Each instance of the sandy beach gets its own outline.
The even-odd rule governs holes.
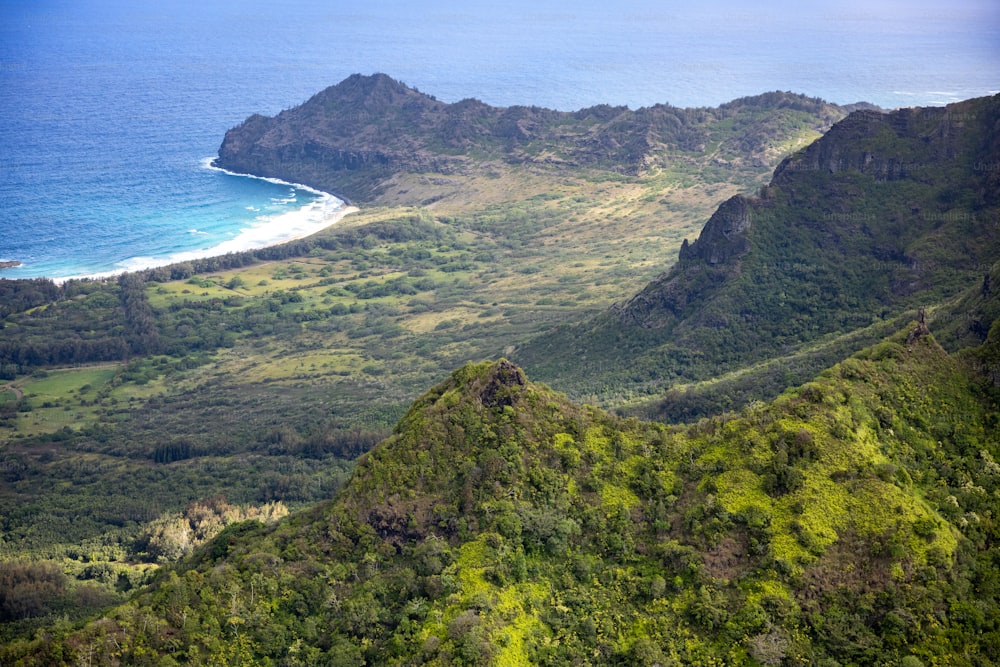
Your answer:
[[[264,224],[247,228],[234,238],[207,249],[180,252],[162,258],[146,257],[136,257],[125,261],[120,269],[91,274],[51,278],[55,283],[60,284],[76,279],[99,279],[115,277],[124,273],[160,267],[178,263],[233,253],[244,252],[277,245],[308,237],[335,224],[347,215],[357,212],[359,207],[347,205],[331,195],[321,193],[330,200],[322,199],[310,205],[305,206],[299,211],[295,211],[276,216]],[[317,205],[320,201],[325,205],[320,209]],[[339,202],[334,206],[328,206],[333,201]]]
[[[233,176],[262,180],[289,188],[289,201],[293,201],[297,190],[315,195],[315,199],[297,209],[274,215],[260,215],[231,238],[215,245],[202,249],[182,251],[159,257],[137,256],[124,260],[115,269],[102,272],[51,278],[58,284],[75,279],[100,279],[114,277],[125,273],[160,267],[187,261],[260,249],[308,237],[333,225],[346,216],[360,210],[333,195],[302,184],[290,183],[282,180],[232,172],[215,166],[211,163],[214,158],[205,158],[202,162],[203,167]],[[189,233],[199,233],[197,229]]]

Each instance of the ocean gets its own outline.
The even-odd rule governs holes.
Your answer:
[[[470,97],[498,106],[519,104],[573,110],[596,104],[711,106],[769,90],[790,90],[840,103],[867,101],[888,107],[941,104],[1000,92],[1000,5],[990,0],[883,2],[758,3],[625,0],[613,4],[581,1],[487,3],[451,0],[405,1],[169,1],[153,6],[119,0],[0,1],[0,260],[19,260],[23,266],[0,271],[3,278],[101,275],[274,243],[315,231],[334,219],[340,202],[331,196],[294,185],[229,174],[209,167],[226,130],[253,113],[272,115],[353,74],[382,72],[449,103]]]

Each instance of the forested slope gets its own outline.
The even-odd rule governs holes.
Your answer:
[[[875,327],[862,339],[866,345],[886,334],[880,325],[918,307],[937,305],[980,283],[1000,256],[1000,185],[996,165],[1000,163],[1000,96],[966,101],[942,108],[904,109],[885,114],[859,110],[840,122],[816,142],[785,159],[758,197],[735,196],[717,208],[694,243],[683,242],[676,264],[637,293],[586,324],[563,326],[520,349],[514,357],[539,377],[573,393],[603,383],[607,388],[635,387],[649,393],[704,380],[765,361],[797,354],[825,339]],[[790,378],[798,383],[840,357],[826,354],[800,366]],[[671,420],[686,414],[683,396],[649,412]],[[708,413],[728,407],[724,387],[714,401],[707,401]],[[779,390],[789,384],[772,381],[757,382]],[[832,352],[844,356],[842,346]]]
[[[999,327],[973,356],[986,364],[946,354],[925,327],[916,323],[884,342],[852,357],[770,404],[682,429],[612,417],[529,382],[520,369],[505,360],[463,367],[418,400],[387,439],[363,458],[337,499],[271,527],[252,522],[234,525],[179,566],[163,571],[150,590],[79,632],[8,646],[3,657],[29,664],[61,664],[86,654],[104,664],[251,662],[274,664],[798,664],[982,664],[1000,660],[995,499],[999,488],[995,373]]]
[[[265,127],[268,145],[307,130],[325,103],[353,93],[369,115],[353,119],[405,156],[408,139],[392,132],[415,113],[422,142],[452,113],[478,122],[478,132],[435,154],[513,167],[455,177],[444,189],[476,184],[465,202],[434,200],[425,209],[371,209],[315,237],[270,249],[166,267],[109,281],[1,281],[0,394],[0,475],[2,664],[648,664],[989,664],[998,661],[997,499],[1000,368],[997,97],[934,109],[855,114],[782,164],[759,197],[729,195],[757,177],[753,170],[813,131],[812,120],[841,112],[798,96],[771,94],[708,110],[594,108],[570,118],[538,109],[492,110],[473,101],[446,106],[383,77],[361,77],[274,121],[256,117],[234,135]],[[394,173],[344,168],[372,196],[392,198],[426,176],[393,159]],[[671,246],[723,199],[696,242],[682,244],[677,264],[636,292]],[[658,420],[641,421],[577,403],[525,376],[548,379],[559,389]],[[466,361],[502,352],[515,360],[466,364],[414,401],[419,391]],[[632,162],[631,138],[642,134],[656,159]],[[472,202],[488,181],[496,199]],[[313,506],[284,519],[285,504]]]

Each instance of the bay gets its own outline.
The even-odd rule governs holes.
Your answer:
[[[1000,91],[1000,6],[982,1],[886,3],[828,2],[813,4],[627,0],[613,4],[590,2],[359,2],[173,1],[151,6],[111,0],[0,2],[0,260],[19,260],[23,266],[0,273],[1,278],[104,274],[299,236],[331,214],[335,202],[307,189],[226,174],[206,168],[226,130],[253,113],[274,114],[355,73],[383,72],[449,103],[472,96],[495,106],[521,104],[573,110],[597,104],[708,106],[771,90],[790,90],[840,103],[865,100],[886,107],[941,104]]]

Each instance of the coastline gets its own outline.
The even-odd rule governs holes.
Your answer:
[[[279,185],[287,186],[313,193],[318,196],[332,198],[343,203],[346,206],[350,206],[347,202],[336,195],[315,188],[304,184],[291,182],[276,178],[258,176],[253,174],[231,171],[213,164],[219,159],[218,156],[202,158],[201,164],[204,168],[229,175],[254,179],[263,181]]]
[[[315,200],[295,210],[273,216],[264,224],[247,226],[235,237],[206,249],[183,251],[160,257],[134,257],[122,260],[120,268],[93,273],[48,278],[58,285],[71,280],[112,278],[126,273],[161,267],[183,262],[275,246],[308,237],[335,224],[347,215],[357,212],[359,208],[349,204],[334,195],[302,184],[292,183],[278,179],[233,172],[211,164],[217,157],[201,159],[201,167],[228,175],[255,179],[304,191],[316,196]]]

